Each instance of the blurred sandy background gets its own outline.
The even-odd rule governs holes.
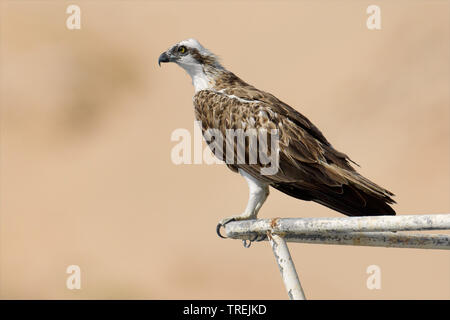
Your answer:
[[[65,26],[67,1],[1,1],[0,26],[1,128],[0,161],[0,298],[125,299],[282,299],[288,298],[268,243],[259,243],[246,250],[239,241],[218,239],[214,230],[219,219],[243,211],[247,200],[247,186],[244,180],[221,165],[173,165],[170,158],[172,130],[179,128],[193,129],[192,85],[188,75],[176,65],[157,66],[158,54],[182,39],[194,37],[221,57],[225,66],[259,88],[268,90],[309,117],[338,149],[345,152],[362,166],[361,173],[396,193],[398,214],[450,213],[449,1],[411,1],[381,2],[382,31],[371,31],[366,28],[366,8],[374,1],[314,2],[229,2],[75,1],[81,8],[81,30],[70,31]],[[290,248],[306,294],[309,299],[450,299],[450,254],[439,251],[292,244]],[[340,215],[324,207],[296,200],[273,190],[259,217],[336,217]],[[67,290],[65,269],[73,263],[82,267],[82,290]],[[366,268],[373,263],[382,267],[382,290],[366,289]]]

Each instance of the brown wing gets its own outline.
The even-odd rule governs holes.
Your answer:
[[[233,95],[246,100],[255,100],[260,101],[272,106],[276,107],[277,111],[280,116],[288,117],[294,123],[305,130],[313,137],[326,145],[330,145],[330,144],[319,129],[304,116],[300,113],[268,92],[260,90],[248,84],[229,71],[221,80],[216,83],[215,91],[222,91],[228,94]],[[345,154],[340,154],[345,158]]]
[[[265,166],[259,162],[255,164],[243,164],[233,163],[228,165],[232,170],[242,169],[256,178],[269,183],[280,191],[300,199],[315,201],[347,215],[365,215],[396,214],[388,204],[395,202],[389,197],[393,194],[358,174],[350,164],[346,155],[334,149],[319,130],[305,117],[295,110],[272,95],[258,90],[248,85],[242,83],[238,86],[225,88],[218,92],[207,90],[198,92],[194,97],[195,112],[197,120],[201,121],[203,133],[209,129],[218,129],[225,138],[227,129],[267,129],[278,129],[279,139],[279,169],[274,175],[261,175],[261,169]],[[252,150],[246,145],[246,159]],[[225,155],[225,145],[223,145],[221,154]],[[235,147],[234,154],[237,159]]]

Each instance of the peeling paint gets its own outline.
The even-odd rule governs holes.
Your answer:
[[[450,214],[436,214],[434,215],[414,215],[392,216],[362,217],[330,218],[301,218],[295,219],[291,218],[283,219],[279,218],[259,220],[251,220],[235,222],[230,222],[226,227],[227,236],[236,239],[252,239],[249,235],[268,236],[270,241],[270,234],[279,235],[289,242],[368,246],[407,248],[433,249],[450,250],[450,234],[418,234],[392,231],[433,230],[450,230]]]
[[[272,234],[270,238],[270,243],[277,263],[284,283],[290,299],[295,300],[304,300],[305,298],[294,264],[290,255],[289,250],[284,239],[277,235]]]

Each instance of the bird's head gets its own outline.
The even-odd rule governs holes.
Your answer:
[[[158,64],[165,63],[174,62],[187,71],[187,72],[192,78],[195,86],[197,81],[205,82],[202,80],[207,80],[213,76],[215,72],[223,69],[215,55],[205,48],[195,39],[187,39],[176,44],[160,55],[158,60]]]
[[[197,40],[192,38],[190,39],[184,40],[174,45],[166,51],[159,56],[158,62],[159,66],[162,63],[174,62],[184,68],[189,68],[197,66],[220,66],[217,57],[212,53],[201,45]]]

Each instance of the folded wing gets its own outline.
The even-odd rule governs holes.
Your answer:
[[[254,129],[258,130],[265,129],[268,133],[272,129],[277,129],[279,137],[279,166],[277,172],[271,175],[261,175],[261,169],[268,166],[258,161],[254,164],[244,163],[226,163],[232,170],[243,169],[255,178],[268,182],[273,187],[289,195],[302,200],[314,201],[344,214],[352,216],[375,215],[395,215],[395,211],[388,205],[396,202],[391,197],[392,193],[362,176],[351,166],[349,158],[344,154],[334,149],[317,127],[297,111],[270,94],[259,90],[242,82],[235,87],[217,88],[217,90],[204,90],[197,92],[194,98],[195,113],[197,120],[201,122],[204,134],[208,129],[216,129],[226,138],[227,129]],[[256,146],[244,145],[246,160]],[[226,154],[225,142],[221,147],[222,155]],[[237,160],[237,145],[232,152]]]

